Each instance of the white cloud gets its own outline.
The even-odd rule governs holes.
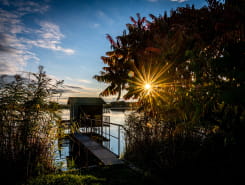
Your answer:
[[[89,84],[91,83],[91,81],[83,79],[79,79],[78,82]]]
[[[28,60],[31,60],[37,62],[39,61],[38,57],[33,53],[29,51],[28,52],[28,47],[23,43],[21,41],[17,36],[17,34],[22,33],[24,33],[28,31],[23,25],[21,21],[20,16],[18,13],[14,12],[9,12],[2,9],[0,9],[0,74],[14,74],[18,72],[20,70],[22,70]]]
[[[23,69],[26,65],[27,61],[39,62],[39,58],[35,55],[35,53],[28,51],[28,48],[17,38],[15,34],[7,33],[9,34],[0,33],[0,74],[14,74]]]
[[[46,12],[49,8],[49,6],[41,3],[30,1],[26,1],[4,0],[0,2],[0,74],[14,74],[23,69],[27,64],[27,62],[33,62],[38,63],[40,60],[34,52],[30,52],[32,47],[38,47],[56,51],[62,52],[68,55],[72,55],[75,51],[73,49],[67,48],[62,47],[61,41],[65,36],[61,32],[59,26],[55,24],[50,22],[42,21],[38,22],[40,29],[35,29],[31,28],[24,24],[22,20],[23,15],[35,13],[42,13]],[[8,11],[9,7],[11,7],[11,11]],[[27,33],[29,37],[26,37]]]
[[[179,2],[180,3],[188,1],[189,0],[170,0],[174,2]]]
[[[43,22],[40,22],[41,29],[40,33],[43,38],[48,39],[55,40],[59,40],[63,38],[64,36],[60,31],[59,26],[54,24],[50,22],[45,21],[41,21]]]
[[[89,80],[84,79],[72,78],[73,77],[66,76],[65,79],[71,82],[75,82],[80,84],[81,83],[90,84],[93,83]]]
[[[65,37],[64,36],[61,32],[59,26],[53,23],[45,21],[43,21],[39,23],[40,27],[40,30],[35,30],[36,33],[38,38],[37,40],[23,39],[23,42],[25,42],[33,46],[37,47],[44,48],[56,51],[60,51],[66,54],[71,55],[75,53],[75,51],[71,49],[67,48],[62,48],[64,47],[60,46],[61,42],[61,39]]]

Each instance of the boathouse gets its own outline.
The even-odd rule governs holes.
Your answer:
[[[77,121],[81,119],[81,118],[85,116],[92,119],[102,118],[103,112],[103,106],[105,103],[105,102],[102,98],[94,97],[69,97],[68,101],[68,105],[70,109],[70,120],[73,121]]]

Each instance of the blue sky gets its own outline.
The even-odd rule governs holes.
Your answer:
[[[68,96],[98,96],[100,91],[105,87],[105,84],[98,83],[92,77],[100,71],[104,65],[100,57],[110,50],[110,45],[106,37],[106,33],[114,37],[121,35],[126,28],[125,24],[130,23],[130,16],[136,17],[136,13],[140,13],[142,17],[146,17],[151,20],[148,15],[151,13],[156,16],[161,15],[166,11],[188,4],[194,4],[197,9],[207,4],[205,0],[0,0],[0,74],[7,74],[11,75],[25,71],[36,72],[39,65],[43,65],[48,75],[52,78],[65,81],[63,95],[60,101],[65,103]]]

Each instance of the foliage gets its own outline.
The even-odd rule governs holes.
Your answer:
[[[242,171],[244,171],[244,152],[240,145],[231,145],[224,147],[223,140],[223,134],[214,130],[211,132],[205,132],[205,130],[195,130],[191,128],[186,128],[185,124],[173,126],[173,125],[164,123],[158,124],[140,119],[141,117],[137,114],[132,114],[127,118],[126,133],[126,152],[124,158],[130,161],[145,171],[145,173],[155,180],[155,184],[179,184],[183,183],[194,184],[210,184],[210,180],[214,184],[237,184],[243,177]]]
[[[28,185],[52,185],[58,185],[67,184],[67,185],[71,184],[88,185],[92,184],[95,185],[95,184],[100,185],[134,185],[143,184],[141,185],[148,184],[154,182],[154,180],[147,177],[146,176],[131,169],[125,165],[117,165],[115,166],[105,166],[90,168],[86,168],[79,170],[72,170],[58,174],[53,174],[41,176],[38,177],[30,180],[27,184]]]
[[[208,6],[198,9],[189,6],[178,8],[172,11],[170,17],[166,15],[157,17],[150,15],[153,20],[151,23],[137,14],[138,20],[131,18],[133,24],[127,24],[127,33],[125,30],[122,36],[118,36],[115,41],[108,36],[111,43],[113,51],[107,52],[108,57],[102,57],[103,61],[110,66],[104,68],[100,75],[95,76],[96,79],[109,84],[108,88],[103,91],[100,95],[115,95],[118,91],[119,99],[122,88],[127,90],[124,99],[134,98],[138,99],[139,111],[143,111],[147,119],[164,120],[172,124],[183,123],[198,127],[200,126],[211,129],[217,127],[224,131],[225,136],[227,140],[234,140],[240,128],[244,129],[244,75],[245,71],[243,63],[244,61],[244,13],[238,8],[239,4],[227,2],[223,4],[215,0],[208,0]],[[143,86],[149,83],[152,87],[148,90]],[[118,76],[119,80],[113,76]],[[114,72],[112,76],[110,72]]]
[[[9,178],[13,181],[12,183],[20,181],[34,175],[45,172],[48,169],[52,168],[52,156],[51,145],[56,133],[55,129],[56,125],[55,121],[60,120],[55,111],[59,108],[57,103],[52,101],[52,99],[56,93],[56,89],[62,82],[53,83],[43,70],[41,65],[38,73],[27,73],[26,77],[22,77],[19,75],[15,75],[11,81],[8,76],[1,76],[0,87],[0,156],[1,168],[3,177],[13,176],[16,178]]]
[[[84,175],[66,174],[51,174],[49,175],[41,176],[31,180],[26,184],[29,185],[99,185],[105,180],[101,179],[100,179],[90,175]]]
[[[121,185],[136,185],[140,184],[143,185],[147,185],[153,182],[154,182],[154,180],[139,172],[132,169],[126,164],[122,165],[103,166],[89,169],[82,169],[80,173],[82,175],[92,175],[98,178],[102,178],[105,179],[104,183],[102,184],[109,185],[116,185],[114,184]]]
[[[147,169],[158,169],[163,167],[176,168],[182,163],[188,166],[189,163],[206,165],[200,161],[204,156],[206,164],[212,166],[215,161],[209,159],[213,157],[219,161],[216,166],[222,168],[226,163],[230,173],[239,163],[244,164],[241,148],[245,146],[244,138],[245,124],[244,118],[245,114],[244,105],[245,82],[244,53],[245,46],[244,39],[244,2],[240,0],[222,2],[215,0],[207,0],[207,6],[197,9],[193,6],[180,7],[171,11],[169,18],[166,13],[162,16],[149,15],[154,20],[151,22],[137,15],[138,20],[131,19],[133,23],[128,25],[122,36],[118,36],[115,41],[110,40],[112,44],[119,43],[110,53],[117,52],[116,59],[113,63],[113,75],[120,74],[121,79],[111,78],[107,82],[103,76],[111,77],[107,70],[101,72],[101,76],[95,76],[110,85],[117,82],[122,88],[114,90],[113,95],[122,90],[126,90],[125,99],[133,98],[138,100],[138,110],[140,116],[134,115],[128,119],[128,124],[126,132],[128,139],[126,156],[139,163],[146,162],[142,165]],[[112,95],[106,90],[101,95]],[[146,84],[151,87],[145,89]],[[140,157],[140,153],[145,154]],[[231,167],[232,162],[235,166]],[[152,162],[149,158],[153,158]]]

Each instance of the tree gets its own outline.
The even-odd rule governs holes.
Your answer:
[[[126,34],[126,31],[124,31],[122,36],[117,37],[116,41],[109,35],[107,35],[107,38],[110,42],[111,46],[113,50],[106,53],[107,57],[103,56],[101,58],[107,66],[103,67],[103,71],[100,72],[100,75],[95,75],[94,78],[100,82],[104,82],[110,85],[101,93],[102,96],[106,96],[118,94],[117,100],[119,100],[121,96],[121,91],[126,89],[128,81],[130,71],[132,70],[133,62],[132,63],[134,56],[131,54],[135,54],[134,49],[136,45],[139,46],[142,44],[136,41],[142,41],[143,35],[138,36],[143,32],[141,31],[146,29],[145,23],[146,21],[145,17],[141,18],[139,14],[137,14],[138,21],[131,17],[133,24],[127,24],[128,29],[131,34]],[[135,36],[139,37],[141,38],[136,38]]]
[[[117,100],[119,100],[121,96],[121,91],[126,88],[125,87],[127,82],[126,77],[129,66],[128,59],[127,54],[128,56],[127,50],[126,52],[124,47],[123,49],[123,45],[118,42],[117,41],[117,45],[114,40],[108,35],[109,36],[107,36],[111,43],[114,48],[115,51],[111,51],[106,53],[107,57],[104,56],[100,58],[104,61],[103,62],[108,66],[102,68],[105,71],[101,71],[100,75],[95,75],[94,77],[97,81],[102,82],[109,83],[109,86],[99,95],[106,96],[118,94]]]
[[[238,159],[244,162],[241,156],[245,153],[240,150],[245,146],[244,140],[245,123],[244,96],[245,90],[244,45],[244,22],[245,16],[243,11],[244,7],[243,1],[229,1],[225,3],[215,0],[208,0],[208,5],[199,9],[190,6],[182,7],[172,10],[169,17],[165,15],[158,17],[151,15],[153,22],[147,22],[147,26],[143,30],[143,26],[137,27],[137,21],[133,21],[136,26],[128,25],[128,33],[118,38],[124,41],[129,50],[132,63],[128,71],[134,75],[124,76],[127,81],[125,98],[137,98],[140,106],[139,112],[144,113],[146,119],[134,119],[130,125],[132,131],[130,141],[133,150],[137,153],[142,152],[139,148],[154,150],[151,146],[157,145],[156,153],[164,153],[166,156],[151,156],[152,158],[156,157],[158,165],[149,164],[157,168],[170,164],[171,168],[177,165],[178,156],[184,157],[180,163],[188,165],[190,152],[188,148],[193,148],[197,155],[193,157],[193,161],[203,158],[205,162],[197,161],[205,166],[205,163],[214,165],[215,161],[220,165],[238,164]],[[145,82],[152,86],[144,89]],[[228,173],[235,174],[230,168]],[[235,165],[231,168],[237,172]],[[163,161],[161,166],[158,161]],[[170,158],[165,158],[168,154]]]
[[[38,73],[27,73],[26,77],[22,77],[19,75],[15,75],[11,81],[9,76],[1,76],[0,87],[0,157],[2,174],[4,178],[8,177],[14,181],[13,183],[19,180],[23,180],[31,176],[36,175],[46,169],[52,168],[52,151],[50,148],[55,136],[55,128],[56,126],[55,121],[59,119],[56,115],[56,111],[58,107],[58,104],[52,101],[52,97],[56,94],[56,88],[62,84],[62,82],[53,83],[50,78],[48,78],[41,65]],[[15,175],[15,179],[11,177]]]

